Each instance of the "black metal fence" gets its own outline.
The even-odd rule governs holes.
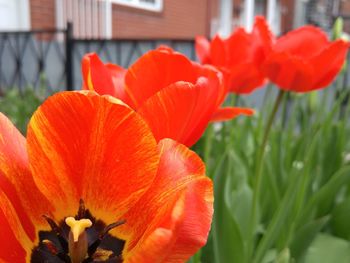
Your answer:
[[[66,30],[43,30],[11,32],[0,32],[0,94],[9,89],[18,89],[22,91],[27,88],[32,88],[36,90],[43,89],[48,94],[61,90],[81,89],[81,73],[80,65],[82,57],[89,52],[95,52],[100,56],[102,60],[110,62],[126,67],[130,66],[136,59],[149,50],[153,49],[160,45],[167,45],[195,60],[194,40],[170,40],[166,39],[156,40],[152,39],[146,40],[124,39],[77,39],[73,37],[71,24],[69,24]]]
[[[65,67],[66,57],[66,52],[64,44],[67,33],[65,30],[47,30],[45,31],[15,32],[6,32],[0,33],[0,91],[13,88],[17,88],[22,89],[28,87],[36,88],[43,85],[48,88],[51,92],[55,90],[59,87],[66,86],[66,71]]]
[[[21,91],[28,88],[32,88],[48,95],[61,90],[67,90],[80,89],[82,85],[81,68],[81,60],[85,53],[96,52],[104,62],[111,62],[126,67],[130,66],[134,61],[147,51],[155,48],[160,45],[167,45],[184,54],[194,61],[196,58],[193,40],[170,40],[166,39],[156,40],[152,39],[146,40],[124,39],[77,39],[73,37],[72,30],[72,26],[69,24],[66,30],[52,30],[20,32],[0,32],[0,95],[6,91],[12,89],[17,89]],[[264,89],[258,89],[253,95],[248,97],[252,105],[259,106],[262,102],[265,91]],[[341,87],[348,90],[350,86],[350,67],[347,67],[347,71],[340,75]],[[348,64],[350,61],[350,54],[348,54]]]

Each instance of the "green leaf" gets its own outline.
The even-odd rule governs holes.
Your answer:
[[[306,255],[305,262],[306,263],[350,263],[350,243],[347,241],[330,235],[324,234],[319,234],[308,250]]]
[[[296,259],[297,262],[300,262],[300,260],[304,255],[310,245],[318,233],[325,225],[329,220],[330,216],[326,216],[324,217],[313,221],[306,224],[298,230],[295,234],[290,246],[292,257]]]
[[[227,177],[232,171],[232,167],[229,161],[228,155],[224,154],[216,170],[214,179],[215,195],[214,208],[215,210],[213,224],[213,239],[215,258],[215,263],[225,263],[229,262],[240,263],[244,263],[244,246],[242,237],[237,222],[231,213],[225,202],[225,186],[227,181]]]
[[[342,187],[350,183],[350,166],[345,166],[335,173],[328,182],[317,191],[309,200],[304,209],[303,215],[299,221],[299,224],[302,224],[308,220],[312,215],[312,214],[319,205],[330,200],[334,200],[336,196],[339,192]]]
[[[293,205],[293,201],[295,198],[296,193],[295,189],[298,184],[300,180],[296,179],[298,180],[294,180],[293,185],[290,185],[277,211],[269,224],[266,232],[259,243],[258,247],[257,247],[253,262],[257,263],[261,261],[265,254],[273,243],[281,234],[282,230],[286,231],[284,228],[285,222],[288,218]]]
[[[345,239],[350,240],[350,227],[349,222],[350,224],[350,197],[348,197],[348,198],[339,204],[337,205],[332,214],[332,220],[331,224],[332,228],[337,236],[338,236]]]

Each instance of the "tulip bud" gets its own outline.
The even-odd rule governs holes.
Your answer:
[[[334,40],[338,39],[342,37],[343,29],[344,25],[342,17],[339,17],[335,20],[332,31],[332,36],[333,40]]]

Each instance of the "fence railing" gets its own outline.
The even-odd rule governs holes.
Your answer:
[[[30,86],[35,88],[41,85],[45,85],[51,91],[57,90],[57,87],[64,87],[66,84],[66,73],[65,69],[66,51],[64,45],[66,34],[66,30],[35,30],[37,31],[19,32],[6,32],[0,33],[0,92],[12,88],[17,88],[22,89]]]
[[[73,38],[73,30],[71,25],[68,25],[66,30],[41,30],[21,32],[0,32],[0,95],[7,90],[14,89],[21,91],[27,88],[32,88],[37,91],[41,90],[47,95],[62,90],[69,90],[80,89],[82,85],[81,70],[81,60],[85,53],[96,52],[104,62],[111,62],[126,67],[130,66],[134,61],[149,50],[153,49],[160,45],[167,45],[184,54],[194,61],[196,58],[193,40],[147,39],[79,39]],[[341,73],[339,86],[346,89],[350,89],[350,67],[347,67],[347,72]],[[260,105],[265,91],[259,90],[249,97],[253,105]],[[350,53],[348,56],[348,65],[350,61]]]
[[[147,39],[77,39],[73,37],[73,29],[70,23],[65,30],[44,30],[9,32],[0,32],[0,94],[9,89],[17,89],[22,90],[30,87],[36,90],[43,88],[49,94],[61,90],[65,90],[80,89],[82,83],[80,66],[82,57],[87,53],[91,52],[95,52],[105,61],[111,62],[126,67],[130,66],[136,59],[149,50],[153,49],[160,45],[167,45],[195,60],[194,40]]]

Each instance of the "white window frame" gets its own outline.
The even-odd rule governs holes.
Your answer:
[[[143,2],[139,0],[111,0],[111,2],[117,4],[145,10],[156,12],[161,12],[163,9],[163,0],[155,0],[155,3],[151,3]]]
[[[20,14],[19,16],[20,20],[20,26],[22,30],[30,30],[30,12],[29,1],[27,0],[19,0],[18,3],[19,10]]]

